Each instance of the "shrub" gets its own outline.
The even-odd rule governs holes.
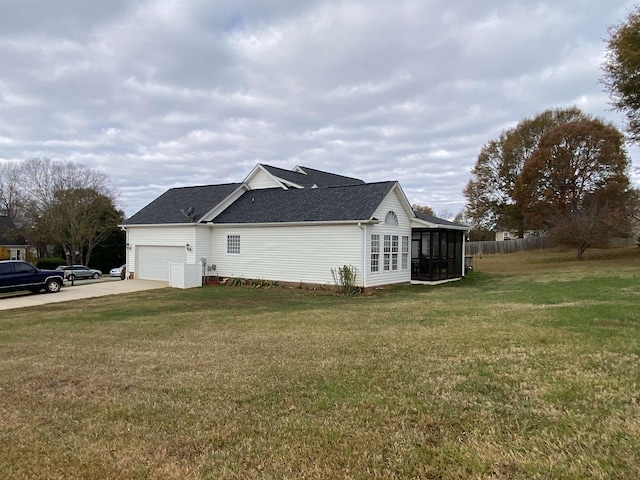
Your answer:
[[[249,282],[245,279],[240,277],[238,277],[230,279],[227,285],[236,287],[245,285]]]
[[[53,257],[49,258],[42,258],[37,260],[36,265],[37,268],[46,269],[54,269],[61,265],[65,265],[66,263],[65,259],[58,257]]]
[[[339,293],[352,295],[361,293],[361,288],[357,285],[356,268],[351,265],[345,265],[336,269],[332,268],[331,272]]]
[[[268,280],[264,279],[257,279],[259,280],[255,280],[251,281],[251,285],[255,288],[263,288],[268,289],[272,287],[274,287],[278,285],[277,281]]]

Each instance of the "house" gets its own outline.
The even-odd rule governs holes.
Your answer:
[[[521,238],[527,238],[540,236],[540,232],[533,230],[525,230],[521,237],[517,230],[511,230],[505,227],[497,227],[495,234],[495,241],[504,241],[516,239]]]
[[[27,245],[27,241],[23,236],[19,234],[12,219],[7,216],[0,216],[0,260],[24,260],[26,255]]]
[[[288,170],[258,163],[242,182],[170,189],[124,222],[122,228],[126,231],[127,269],[135,278],[169,281],[169,263],[196,264],[203,263],[203,270],[220,277],[263,279],[298,283],[333,284],[332,269],[348,265],[355,267],[358,285],[366,288],[384,285],[459,279],[464,275],[464,235],[467,227],[413,211],[399,183],[395,181],[367,183],[361,180],[301,166]]]
[[[511,234],[514,233],[507,229],[499,228],[498,228],[495,233],[495,241],[504,241],[509,240],[513,238],[518,238],[517,234],[516,236]]]

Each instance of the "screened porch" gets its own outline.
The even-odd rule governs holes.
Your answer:
[[[411,281],[419,281],[432,282],[459,278],[463,277],[464,248],[463,243],[463,232],[459,230],[451,230],[440,228],[412,228],[411,257]]]

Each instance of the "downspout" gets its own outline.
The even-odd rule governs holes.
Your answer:
[[[362,223],[358,221],[358,228],[360,228],[362,232],[361,259],[361,267],[363,288],[367,288],[366,271],[367,271],[366,266],[366,225],[362,225]]]

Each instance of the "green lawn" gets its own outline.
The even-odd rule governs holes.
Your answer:
[[[385,478],[640,478],[640,252],[636,249],[588,251],[585,261],[574,261],[574,252],[553,251],[475,258],[475,271],[462,281],[443,285],[392,288],[352,297],[296,288],[208,287],[184,291],[168,289],[0,313],[0,478],[105,478],[114,479],[253,478]]]

